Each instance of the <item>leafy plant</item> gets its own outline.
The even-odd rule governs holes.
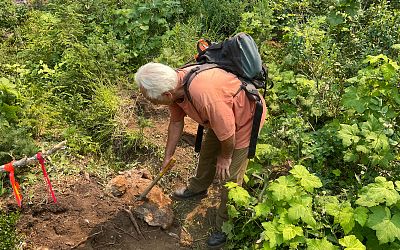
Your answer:
[[[348,109],[347,114],[355,119],[363,122],[350,124],[342,124],[338,136],[343,141],[343,145],[347,148],[344,155],[345,162],[360,162],[365,165],[379,166],[388,168],[390,161],[394,159],[397,150],[394,146],[398,144],[398,140],[394,130],[398,125],[398,118],[400,99],[400,95],[397,87],[397,83],[399,78],[399,65],[382,54],[377,56],[369,56],[364,62],[370,65],[359,72],[358,76],[349,80],[353,85],[346,88],[343,97],[343,105]]]
[[[15,233],[15,225],[19,217],[19,213],[13,213],[5,214],[4,212],[0,212],[0,248],[3,249],[14,249],[18,239],[17,235]]]
[[[115,11],[115,31],[118,38],[121,41],[130,48],[130,54],[136,65],[141,64],[145,61],[145,57],[154,56],[158,53],[161,43],[161,36],[170,29],[171,23],[182,11],[179,1],[167,1],[155,0],[157,1],[134,2],[129,8],[119,9]]]
[[[230,248],[234,249],[240,245],[253,249],[281,249],[286,247],[301,249],[319,249],[323,246],[329,249],[339,249],[339,244],[346,249],[396,249],[400,244],[400,221],[398,204],[400,200],[400,182],[387,181],[384,177],[376,177],[374,182],[362,187],[358,192],[357,196],[334,196],[326,195],[326,191],[318,192],[322,185],[320,179],[306,170],[302,165],[296,165],[290,171],[290,175],[281,177],[268,183],[268,188],[257,192],[253,196],[243,188],[233,183],[226,184],[229,190],[229,210],[230,220],[222,227],[230,240]]]

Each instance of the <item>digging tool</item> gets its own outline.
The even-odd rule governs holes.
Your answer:
[[[135,199],[139,201],[145,199],[147,195],[158,181],[160,180],[163,175],[171,169],[176,161],[174,158],[171,158],[167,164],[161,171],[148,187]]]

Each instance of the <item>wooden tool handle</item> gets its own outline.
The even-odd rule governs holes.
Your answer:
[[[158,181],[159,181],[164,174],[172,168],[176,161],[174,158],[171,158],[167,164],[157,176],[152,182],[144,191],[139,197],[139,201],[140,200],[146,197],[147,195]]]

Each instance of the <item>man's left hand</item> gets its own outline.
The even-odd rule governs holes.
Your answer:
[[[230,173],[229,171],[232,160],[231,158],[224,158],[220,156],[217,157],[216,171],[216,175],[219,180],[223,181],[230,177]]]

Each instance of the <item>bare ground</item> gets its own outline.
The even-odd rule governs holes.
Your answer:
[[[21,216],[17,226],[18,232],[24,237],[19,247],[23,249],[139,249],[143,250],[174,249],[206,249],[205,242],[210,231],[214,225],[219,193],[216,184],[210,188],[208,197],[201,200],[180,202],[174,201],[173,208],[175,219],[173,225],[167,230],[147,225],[143,220],[135,219],[144,237],[139,236],[127,213],[122,209],[128,205],[117,198],[107,195],[104,191],[104,187],[96,176],[92,176],[85,171],[85,166],[81,166],[81,173],[73,176],[65,176],[52,181],[58,201],[55,205],[49,198],[46,187],[43,183],[39,183],[30,188],[34,190],[21,210]],[[120,119],[124,122],[123,126],[128,129],[133,129],[137,124],[136,120],[138,112],[153,125],[144,129],[145,137],[155,144],[161,147],[165,146],[168,123],[168,110],[164,107],[155,107],[139,96],[131,98],[132,102],[125,103]],[[178,146],[175,156],[177,162],[173,170],[162,178],[158,185],[169,195],[175,188],[185,185],[190,177],[194,172],[197,157],[193,150],[193,145],[197,124],[188,119],[186,123],[184,135]],[[141,158],[137,165],[148,169],[156,175],[160,160],[151,156]],[[1,205],[9,211],[16,210],[15,202],[12,197],[8,197]]]

